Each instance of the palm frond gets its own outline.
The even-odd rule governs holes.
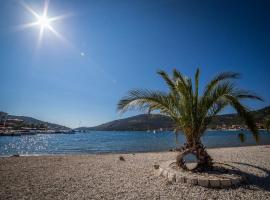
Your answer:
[[[170,90],[175,94],[177,93],[176,90],[175,84],[174,82],[165,71],[161,70],[160,69],[157,73],[161,76],[166,83]]]
[[[226,97],[229,101],[231,106],[235,109],[240,117],[244,119],[248,127],[252,133],[257,143],[259,142],[259,137],[258,130],[256,126],[252,115],[250,114],[249,109],[242,105],[236,97],[231,95],[226,95]]]
[[[200,119],[203,121],[204,118],[209,117],[211,117],[219,113],[216,111],[221,111],[221,109],[225,107],[228,103],[227,104],[225,97],[224,99],[224,95],[233,93],[234,87],[234,83],[230,82],[231,81],[227,81],[217,85],[207,96],[202,97],[199,103],[200,113]],[[222,105],[222,106],[220,109],[219,107]],[[215,108],[218,106],[218,109]]]
[[[195,101],[197,105],[198,100],[199,86],[199,81],[200,71],[199,67],[196,71],[195,76]]]
[[[186,77],[180,72],[176,69],[173,69],[173,77],[175,81],[178,80],[180,80],[182,84],[187,85],[186,81]]]
[[[163,114],[170,116],[176,123],[178,119],[177,114],[178,116],[180,111],[176,104],[175,103],[174,99],[170,98],[172,97],[166,93],[160,91],[142,90],[136,89],[138,90],[133,90],[129,91],[127,96],[123,97],[119,102],[117,106],[117,110],[121,113],[128,111],[126,110],[131,110],[138,109],[142,111],[148,110],[146,111],[150,112],[148,111],[158,110]]]
[[[240,78],[240,74],[239,73],[231,72],[223,72],[219,74],[214,77],[206,86],[204,90],[204,92],[202,96],[207,96],[212,90],[212,89],[216,88],[214,87],[220,83],[220,82],[225,81],[232,79],[236,79]]]
[[[173,72],[173,81],[174,79],[176,89],[179,95],[180,94],[182,96],[187,100],[189,95],[189,87],[188,83],[189,85],[187,78],[178,71],[179,70],[174,69]]]
[[[119,102],[117,106],[117,110],[121,112],[124,112],[130,109],[135,109],[135,107],[144,108],[145,106],[147,107],[151,107],[151,109],[154,109],[155,106],[154,105],[150,105],[155,103],[158,104],[162,104],[162,99],[167,96],[167,94],[163,92],[159,91],[155,91],[145,90],[136,89],[128,92],[127,96],[123,97]]]
[[[237,97],[235,98],[244,99],[252,99],[256,100],[263,101],[263,98],[262,98],[253,92],[246,90],[236,90],[233,92],[233,96]]]

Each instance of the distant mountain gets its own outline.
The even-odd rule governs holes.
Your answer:
[[[156,130],[161,128],[169,130],[173,130],[174,124],[172,120],[168,117],[163,115],[157,114],[142,114],[137,116],[129,117],[124,119],[116,120],[103,124],[93,127],[80,127],[75,130],[82,131],[119,131],[133,131],[131,130],[139,131],[152,130]],[[221,125],[243,125],[244,123],[238,116],[237,114],[227,114],[223,115],[215,116],[213,122],[208,126],[214,128]],[[262,122],[265,117],[270,114],[270,106],[261,109],[256,111],[252,111],[256,122]]]
[[[82,127],[75,129],[78,130],[83,130],[83,131],[87,130],[108,131],[123,131],[127,130],[130,131],[134,130],[139,131],[151,129],[151,130],[160,128],[161,127],[173,127],[173,123],[171,119],[166,116],[157,114],[152,114],[150,115],[146,114],[142,114],[136,116],[118,120],[115,120],[98,126],[92,127]]]
[[[18,119],[23,120],[25,124],[31,125],[32,124],[36,126],[37,125],[42,125],[42,124],[47,126],[49,130],[50,129],[53,129],[70,130],[70,128],[60,125],[52,123],[46,122],[30,117],[24,116],[19,116],[9,115],[8,114],[7,119]]]
[[[213,121],[210,126],[214,126],[226,124],[224,125],[234,125],[232,124],[239,125],[243,125],[244,123],[244,121],[236,114],[224,114],[226,115],[222,115],[216,116],[213,120]],[[255,111],[251,111],[252,114],[255,120],[255,122],[259,123],[263,123],[264,118],[270,115],[270,106],[268,106],[261,109]]]

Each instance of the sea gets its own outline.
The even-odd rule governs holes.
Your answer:
[[[0,156],[23,155],[41,155],[64,154],[92,154],[115,153],[124,153],[147,152],[168,151],[174,148],[179,147],[185,142],[185,138],[182,133],[176,134],[173,132],[167,131],[155,132],[157,133],[142,131],[93,131],[89,132],[78,132],[74,134],[42,134],[18,136],[0,136]],[[257,145],[251,133],[247,131],[207,131],[202,138],[203,143],[207,148],[233,147],[259,145],[270,145],[270,133],[263,131],[259,131],[260,140]],[[245,141],[241,142],[239,138],[239,132],[244,134]]]

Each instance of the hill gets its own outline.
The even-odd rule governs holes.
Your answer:
[[[9,115],[8,114],[7,119],[18,119],[23,120],[25,124],[29,125],[33,125],[37,126],[38,125],[44,125],[49,129],[53,129],[53,130],[57,129],[66,130],[70,130],[70,128],[60,125],[52,123],[46,122],[30,117],[24,116],[19,116]]]
[[[219,125],[219,126],[224,124],[228,126],[231,125],[244,125],[244,121],[236,114],[224,114],[226,115],[222,115],[216,116],[213,120],[213,121],[210,126],[215,126]],[[254,118],[256,123],[263,123],[264,118],[269,115],[270,115],[270,106],[268,106],[261,109],[254,111],[251,112]]]
[[[129,117],[124,119],[116,120],[106,123],[93,127],[80,127],[75,130],[82,131],[119,131],[136,131],[155,130],[161,128],[169,130],[173,130],[174,124],[170,118],[166,116],[158,114],[142,114],[137,116]],[[224,125],[228,126],[233,125],[242,125],[245,123],[238,116],[237,114],[226,114],[224,115],[220,115],[215,117],[213,121],[209,126],[211,128],[215,128],[218,126]],[[270,114],[270,106],[251,112],[254,117],[256,122],[261,123],[266,116]]]
[[[104,131],[133,131],[131,130],[141,131],[151,129],[149,130],[157,129],[161,127],[173,127],[173,123],[171,119],[166,116],[157,114],[152,114],[150,115],[146,114],[143,114],[139,115],[123,119],[117,120],[116,120],[103,124],[93,127],[81,127],[76,129],[76,130],[91,131],[89,130]]]

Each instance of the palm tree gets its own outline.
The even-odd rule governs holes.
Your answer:
[[[269,131],[270,127],[270,116],[269,116],[265,119],[264,124],[264,126],[267,131]]]
[[[175,68],[171,77],[164,71],[158,71],[158,74],[163,78],[169,89],[169,92],[155,91],[144,89],[131,90],[129,93],[118,102],[117,111],[124,112],[131,109],[147,110],[150,114],[151,111],[158,110],[162,114],[169,116],[174,122],[176,127],[176,131],[182,131],[186,138],[186,142],[180,150],[176,160],[177,164],[180,168],[187,169],[185,163],[184,156],[191,153],[197,156],[198,164],[194,171],[200,171],[212,168],[213,163],[211,158],[201,142],[201,138],[208,126],[215,116],[223,110],[227,106],[232,106],[245,121],[257,142],[259,140],[258,132],[252,117],[247,107],[241,103],[241,99],[251,99],[262,100],[261,98],[250,92],[245,90],[238,90],[233,81],[233,80],[239,78],[239,74],[237,73],[227,72],[221,73],[214,77],[205,87],[201,94],[199,94],[199,84],[200,70],[197,69],[194,80],[194,85],[193,87],[192,79],[185,76],[177,70]]]

